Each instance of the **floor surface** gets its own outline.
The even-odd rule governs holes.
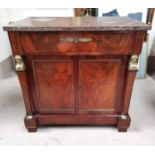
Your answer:
[[[24,105],[22,97],[21,91],[17,77],[14,75],[13,77],[0,81],[0,145],[155,145],[155,81],[149,76],[145,79],[136,80],[134,86],[131,103],[130,110],[129,112],[132,120],[131,125],[127,133],[119,133],[115,127],[106,127],[102,126],[98,127],[40,127],[36,133],[28,133],[24,125],[23,120],[25,113]]]

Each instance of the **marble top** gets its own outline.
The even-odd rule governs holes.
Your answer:
[[[132,31],[147,30],[151,29],[151,26],[139,21],[126,17],[31,17],[15,22],[11,23],[8,25],[3,27],[4,30],[9,31]]]

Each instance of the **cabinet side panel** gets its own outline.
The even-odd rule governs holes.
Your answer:
[[[22,89],[23,96],[26,109],[27,116],[28,115],[32,115],[34,113],[34,109],[32,101],[32,97],[30,93],[29,85],[28,84],[27,69],[26,70],[21,72],[17,72],[18,77],[20,84],[20,85]],[[20,43],[19,39],[18,32],[8,32],[10,42],[13,55],[15,56],[16,55],[22,55],[22,51],[20,47]],[[23,61],[25,62],[25,57],[23,57]]]
[[[135,32],[134,35],[134,43],[133,50],[133,54],[141,54],[141,51],[144,39],[145,36],[145,32],[143,31],[137,31],[139,32]]]
[[[123,111],[122,112],[123,114],[127,114],[128,113],[130,101],[132,93],[133,86],[136,74],[136,72],[132,72],[128,71],[126,79],[126,83],[124,97]]]
[[[22,39],[21,37],[19,40],[19,33],[18,32],[14,32],[10,31],[9,33],[8,31],[8,34],[10,42],[13,55],[23,55],[23,53],[21,49],[20,43],[20,39]]]

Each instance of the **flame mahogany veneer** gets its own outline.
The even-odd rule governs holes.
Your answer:
[[[24,71],[17,72],[23,94],[26,109],[25,124],[29,132],[36,131],[38,126],[43,125],[116,125],[119,131],[126,131],[130,124],[130,117],[128,113],[129,105],[136,72],[128,70],[128,64],[131,56],[135,54],[139,55],[141,51],[143,40],[147,29],[151,27],[143,23],[126,18],[117,17],[117,18],[110,17],[98,18],[93,17],[83,18],[76,17],[78,18],[38,18],[30,18],[26,19],[22,22],[13,23],[3,28],[8,31],[8,32],[13,54],[14,56],[18,55],[22,56],[26,67]],[[109,25],[105,23],[109,21]]]

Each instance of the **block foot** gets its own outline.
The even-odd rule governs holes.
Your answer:
[[[24,122],[26,127],[29,133],[30,132],[36,132],[37,130],[37,122],[35,117],[30,115],[26,116],[25,115]]]
[[[129,128],[131,120],[129,115],[128,114],[124,115],[125,114],[121,115],[118,121],[117,127],[119,132],[127,132],[128,127]]]

